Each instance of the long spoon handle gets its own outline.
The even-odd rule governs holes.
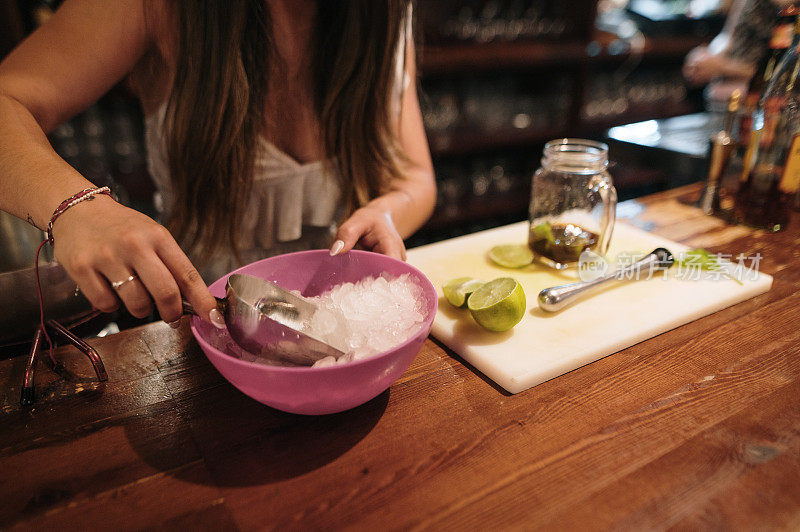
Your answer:
[[[547,288],[540,292],[537,299],[539,307],[543,310],[549,312],[556,312],[570,304],[586,293],[607,282],[616,279],[632,278],[640,271],[658,267],[662,268],[671,266],[674,262],[672,253],[664,248],[657,248],[640,260],[633,264],[590,281],[578,282]]]

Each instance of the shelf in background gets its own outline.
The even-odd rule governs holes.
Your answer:
[[[444,134],[436,132],[427,132],[432,156],[435,158],[456,156],[507,148],[516,148],[539,144],[555,138],[597,134],[610,127],[647,120],[666,118],[695,112],[696,108],[684,100],[644,109],[634,109],[626,113],[593,120],[584,120],[575,126],[566,126],[544,130],[507,128],[494,131],[482,131],[471,129],[456,130],[451,133]]]
[[[457,208],[450,209],[444,208],[438,209],[424,227],[422,231],[433,231],[465,224],[476,223],[493,218],[525,213],[528,207],[529,191],[506,194],[489,197],[474,197],[461,203]]]
[[[653,58],[668,58],[672,57],[683,58],[695,47],[708,44],[711,39],[694,36],[655,36],[646,38],[644,48],[642,53],[644,57]]]
[[[494,149],[521,147],[545,142],[554,138],[563,137],[567,127],[542,130],[532,129],[518,129],[508,128],[492,131],[483,131],[472,129],[456,130],[448,134],[428,132],[428,138],[432,155],[436,157],[467,155],[479,151],[486,151]]]
[[[582,121],[580,125],[580,130],[587,132],[600,132],[611,127],[637,122],[667,118],[692,113],[697,111],[696,107],[685,101],[671,102],[662,106],[645,109],[635,109],[620,115],[611,116],[600,119]]]
[[[583,63],[615,61],[623,60],[632,56],[630,43],[609,32],[597,31],[590,42],[566,41],[501,41],[486,43],[455,42],[451,44],[430,45],[423,48],[421,59],[421,72],[425,75],[433,75],[476,70],[499,70],[511,68],[530,68],[554,66],[575,66]],[[646,38],[642,53],[642,58],[682,58],[696,46],[707,43],[707,39],[690,36],[661,36]]]
[[[577,63],[586,57],[586,44],[581,42],[551,42],[529,41],[515,41],[511,42],[495,42],[483,44],[475,43],[457,43],[424,47],[421,59],[421,71],[426,75],[459,71],[469,71],[474,69],[493,70],[538,66],[548,66],[566,62]]]

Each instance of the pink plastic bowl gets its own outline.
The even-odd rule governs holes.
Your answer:
[[[305,296],[316,296],[341,283],[352,282],[386,273],[396,276],[408,273],[421,285],[425,302],[425,319],[423,328],[411,339],[391,350],[366,359],[341,365],[320,368],[271,366],[237,359],[212,346],[208,341],[213,326],[196,317],[192,319],[191,330],[209,360],[224,377],[245,394],[262,403],[286,412],[314,415],[340,412],[360,405],[379,395],[401,376],[418,352],[429,333],[437,308],[438,300],[434,287],[423,273],[404,262],[376,253],[355,250],[332,258],[326,250],[314,250],[276,256],[247,265],[231,273],[248,274],[272,281],[287,289],[300,291]],[[217,297],[224,297],[228,274],[210,285],[210,292]]]

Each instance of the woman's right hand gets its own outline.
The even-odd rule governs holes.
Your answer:
[[[108,196],[98,195],[90,201],[81,202],[63,213],[54,223],[53,232],[55,257],[95,308],[107,313],[116,310],[121,300],[132,315],[141,318],[151,314],[155,302],[162,319],[174,327],[178,326],[182,311],[181,296],[190,302],[201,318],[219,327],[224,327],[224,320],[217,308],[216,302],[197,271],[167,229],[140,212],[120,205]],[[123,283],[115,291],[111,283],[125,280],[132,275],[136,276],[133,281]]]
[[[690,51],[687,55],[685,59],[682,71],[686,80],[695,85],[699,85],[706,84],[714,78],[723,74],[725,65],[725,58],[718,54],[711,53],[707,46],[698,46]]]

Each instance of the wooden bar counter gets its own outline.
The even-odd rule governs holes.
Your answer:
[[[89,342],[101,353],[110,377],[103,386],[93,382],[91,367],[72,347],[59,348],[56,357],[84,372],[66,380],[41,363],[37,375],[37,404],[31,408],[19,407],[25,357],[0,362],[0,381],[4,382],[0,420],[0,527],[30,529],[137,529],[141,528],[244,529],[605,529],[729,529],[800,529],[800,218],[796,214],[787,232],[766,235],[709,218],[681,202],[700,193],[695,185],[620,204],[621,219],[675,240],[717,252],[763,256],[759,269],[774,276],[772,291],[651,339],[511,397],[430,338],[408,370],[389,390],[361,407],[337,415],[310,417],[282,413],[253,401],[229,385],[207,361],[185,325],[176,331],[159,322]]]

